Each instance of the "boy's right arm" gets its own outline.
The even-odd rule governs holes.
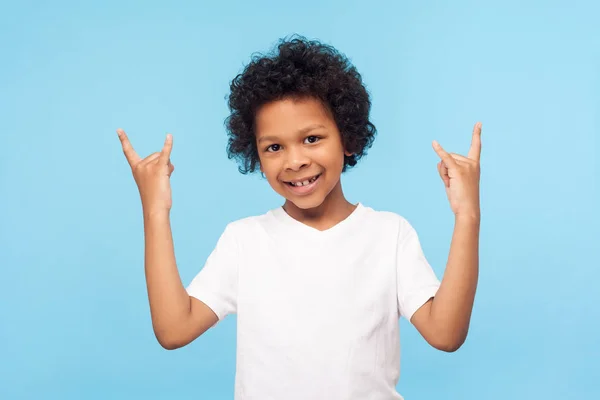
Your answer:
[[[218,317],[206,304],[195,298],[189,296],[181,281],[177,268],[169,215],[168,211],[144,215],[145,249],[145,271],[152,323],[155,336],[163,348],[171,350],[185,346],[201,335],[218,321]]]
[[[172,136],[168,135],[162,150],[143,159],[136,153],[126,134],[121,128],[117,132],[126,158],[130,166],[141,196],[144,222],[145,244],[145,271],[152,323],[155,335],[161,345],[167,349],[176,349],[191,342],[216,323],[218,319],[215,313],[206,305],[200,301],[189,296],[181,281],[176,264],[170,221],[171,198],[170,175],[175,170],[170,161],[172,145]]]

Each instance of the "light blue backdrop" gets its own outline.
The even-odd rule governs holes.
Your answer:
[[[417,229],[428,258],[441,278],[448,252],[453,220],[436,168],[437,159],[430,142],[436,138],[447,150],[466,153],[475,121],[483,121],[481,275],[470,335],[464,347],[452,355],[433,350],[403,319],[401,393],[408,399],[600,399],[598,283],[599,279],[598,146],[600,103],[600,5],[592,1],[419,2],[415,1],[306,1],[298,2],[86,2],[3,2],[0,11],[0,144],[0,399],[231,399],[233,395],[236,323],[231,317],[186,348],[171,352],[160,348],[152,333],[143,270],[143,228],[138,194],[114,129],[124,127],[141,156],[160,150],[167,132],[174,133],[172,224],[179,268],[186,285],[199,270],[227,222],[278,206],[281,201],[258,176],[243,176],[225,154],[226,136],[223,125],[229,83],[254,51],[266,51],[279,38],[296,32],[325,41],[345,52],[360,70],[373,97],[373,119],[380,133],[367,158],[343,179],[349,200],[405,215]]]

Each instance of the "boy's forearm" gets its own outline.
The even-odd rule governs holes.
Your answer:
[[[437,331],[444,335],[444,341],[449,347],[454,349],[460,347],[466,338],[469,326],[474,300],[478,278],[479,260],[479,241],[480,215],[470,215],[468,216],[456,216],[454,230],[447,265],[441,285],[432,303],[431,310],[431,317],[437,327]]]
[[[155,334],[161,344],[170,340],[169,335],[190,313],[190,298],[182,284],[176,263],[170,220],[168,212],[160,213],[144,213],[145,251],[145,272],[152,322]]]

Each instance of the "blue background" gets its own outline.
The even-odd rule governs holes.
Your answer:
[[[268,51],[278,38],[297,32],[333,45],[350,57],[363,76],[373,98],[372,118],[380,133],[368,156],[343,178],[348,200],[403,214],[416,228],[427,256],[440,278],[443,274],[454,221],[436,167],[438,159],[430,144],[435,138],[449,151],[467,153],[474,122],[483,121],[481,273],[469,339],[457,353],[446,354],[429,347],[412,326],[402,319],[402,373],[398,389],[408,399],[599,399],[600,316],[597,303],[599,272],[598,154],[600,123],[600,6],[594,1],[495,1],[420,2],[416,1],[188,2],[3,2],[0,9],[0,138],[0,399],[232,399],[235,359],[235,318],[230,317],[186,348],[170,352],[162,349],[152,334],[143,269],[143,231],[140,199],[115,131],[123,126],[142,157],[161,149],[166,132],[174,133],[172,224],[179,270],[186,285],[200,269],[227,222],[281,205],[281,200],[259,176],[243,176],[225,154],[226,135],[223,124],[229,82],[256,51]]]

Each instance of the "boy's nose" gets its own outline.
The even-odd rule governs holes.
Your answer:
[[[301,152],[297,151],[290,151],[288,155],[286,162],[285,168],[289,170],[297,171],[309,165],[311,160],[307,157]]]

